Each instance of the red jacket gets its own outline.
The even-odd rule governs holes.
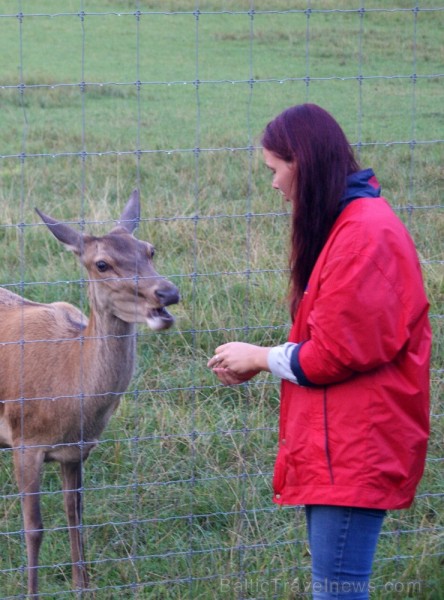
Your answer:
[[[315,265],[289,335],[289,342],[302,342],[298,356],[299,366],[306,378],[307,387],[283,380],[281,391],[279,447],[274,476],[274,501],[281,504],[323,504],[388,509],[406,508],[412,503],[417,485],[423,473],[429,430],[429,367],[431,338],[428,309],[419,262],[410,234],[383,198],[360,198],[350,203],[339,216]]]

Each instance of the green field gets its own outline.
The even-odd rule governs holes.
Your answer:
[[[140,326],[137,368],[133,383],[85,467],[85,548],[96,598],[180,599],[243,598],[294,600],[302,597],[310,579],[304,517],[299,509],[276,509],[271,503],[271,480],[277,436],[279,381],[265,375],[250,385],[230,389],[219,386],[205,365],[218,343],[235,339],[270,345],[285,341],[287,333],[287,209],[273,190],[257,144],[264,125],[286,106],[308,101],[320,104],[336,116],[357,150],[363,167],[373,167],[382,185],[383,192],[409,226],[422,259],[434,333],[432,381],[432,431],[426,473],[412,510],[389,514],[378,550],[372,582],[374,599],[408,598],[438,600],[443,597],[443,481],[444,231],[443,190],[444,4],[442,0],[368,0],[364,2],[341,0],[163,0],[0,0],[0,284],[37,301],[69,300],[87,312],[84,274],[73,255],[65,251],[40,223],[33,207],[99,234],[111,228],[132,189],[141,188],[142,221],[136,236],[157,246],[156,268],[180,287],[183,302],[175,308],[176,328],[157,335]],[[41,552],[40,590],[43,598],[79,598],[70,588],[69,546],[57,467],[47,465],[42,482],[42,506],[46,530]],[[10,450],[0,450],[0,598],[23,598],[26,590],[25,553],[19,497],[13,477]]]

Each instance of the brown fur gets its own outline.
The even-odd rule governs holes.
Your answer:
[[[44,462],[57,461],[61,464],[65,506],[69,527],[74,588],[88,589],[88,577],[84,561],[82,536],[80,530],[82,506],[82,466],[116,408],[131,379],[135,360],[135,322],[148,322],[154,329],[163,329],[172,325],[173,319],[163,308],[178,301],[179,295],[175,286],[158,275],[152,265],[152,246],[131,236],[136,225],[140,208],[138,194],[134,191],[120,219],[122,223],[102,238],[83,235],[43,214],[39,214],[55,236],[77,254],[88,272],[89,284],[90,316],[89,320],[75,307],[65,302],[43,304],[31,302],[0,287],[0,446],[13,448],[14,469],[18,487],[23,496],[22,504],[28,559],[28,594],[38,594],[37,574],[38,556],[43,533],[39,501],[40,472]],[[103,273],[98,268],[104,261],[108,267]]]

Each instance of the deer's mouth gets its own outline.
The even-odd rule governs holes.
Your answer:
[[[147,316],[147,323],[149,327],[153,330],[159,330],[166,329],[172,326],[175,319],[167,309],[163,307],[155,309],[150,309]]]

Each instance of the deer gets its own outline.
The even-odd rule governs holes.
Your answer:
[[[31,301],[4,288],[0,288],[0,447],[12,449],[15,480],[20,494],[27,559],[28,595],[38,599],[38,558],[43,536],[43,527],[40,505],[40,479],[44,463],[54,461],[60,464],[62,488],[70,542],[73,587],[78,590],[89,590],[89,576],[85,561],[82,528],[82,467],[118,405],[131,380],[136,359],[136,328],[138,323],[143,323],[156,332],[173,326],[174,318],[166,308],[180,301],[179,291],[173,283],[158,274],[153,266],[154,246],[135,237],[133,233],[140,220],[139,190],[134,190],[116,224],[108,234],[98,237],[78,231],[68,224],[60,222],[36,209],[40,218],[57,240],[76,255],[87,272],[89,319],[73,305],[63,301],[48,304]]]

